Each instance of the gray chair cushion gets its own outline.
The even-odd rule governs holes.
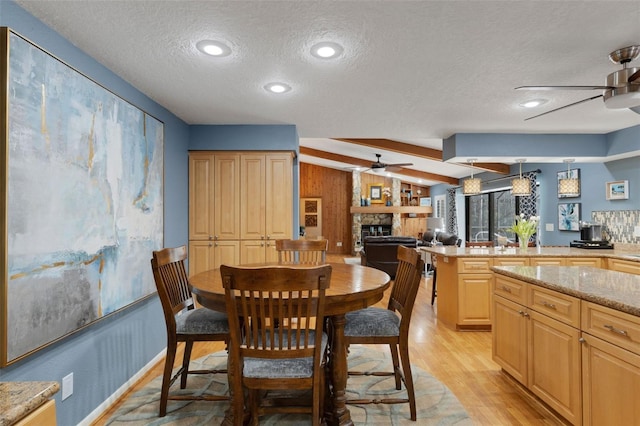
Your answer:
[[[200,308],[196,309],[183,311],[175,316],[177,333],[184,334],[206,334],[229,333],[229,326],[226,314],[205,308]]]
[[[243,377],[260,378],[292,378],[311,377],[313,373],[313,357],[285,359],[278,360],[246,357],[244,360]],[[324,354],[328,340],[327,335],[323,332],[322,339],[322,345],[321,349]],[[310,341],[313,341],[315,333],[310,331]]]
[[[364,336],[399,336],[400,317],[389,309],[372,307],[346,313],[346,321],[344,334],[347,336],[359,337]]]

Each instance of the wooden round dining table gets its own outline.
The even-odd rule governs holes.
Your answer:
[[[332,267],[330,286],[326,292],[325,301],[325,315],[329,317],[332,325],[331,330],[332,334],[329,365],[330,393],[325,410],[327,424],[352,425],[350,413],[346,406],[347,360],[347,350],[344,343],[345,313],[373,305],[382,299],[385,291],[390,285],[390,278],[387,273],[373,268],[359,265],[340,263],[329,263]],[[207,308],[226,313],[225,294],[219,269],[214,269],[196,274],[190,278],[193,293],[199,304]],[[265,263],[263,264],[251,264],[251,266],[273,266],[278,263]],[[296,266],[292,264],[286,266]]]

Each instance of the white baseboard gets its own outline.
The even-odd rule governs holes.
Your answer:
[[[162,359],[165,357],[166,347],[160,352],[140,370],[97,407],[85,418],[77,425],[81,426],[89,426],[105,412],[123,395],[133,386]]]

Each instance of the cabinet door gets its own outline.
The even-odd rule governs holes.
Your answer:
[[[583,425],[640,425],[640,372],[640,356],[587,334],[583,333],[584,343],[582,347],[583,389]]]
[[[240,225],[241,239],[250,240],[262,240],[266,238],[265,219],[265,158],[264,154],[241,154],[241,200]],[[291,190],[285,194],[291,200]]]
[[[527,321],[525,316],[526,310],[522,305],[515,303],[500,296],[494,294],[494,303],[492,333],[493,344],[492,345],[492,352],[493,360],[518,381],[527,387]]]
[[[240,260],[241,264],[262,263],[266,261],[266,241],[262,240],[248,240],[244,241],[241,241]]]
[[[240,239],[240,223],[238,219],[240,216],[240,163],[238,154],[215,154],[214,205],[214,240],[236,240]]]
[[[189,276],[191,276],[214,268],[214,262],[213,241],[190,241],[189,244],[188,260]]]
[[[566,258],[566,266],[587,266],[599,268],[602,268],[602,258]]]
[[[640,273],[640,263],[638,262],[629,261],[618,259],[612,258],[608,258],[607,263],[608,269],[616,271],[621,272],[639,275]]]
[[[463,327],[469,325],[482,325],[491,326],[491,295],[493,278],[493,274],[459,274],[458,282],[459,290],[459,300],[458,325]]]
[[[268,262],[278,262],[279,258],[276,248],[275,240],[267,240],[265,244],[265,261]]]
[[[565,418],[573,424],[580,425],[582,414],[581,389],[581,347],[579,330],[530,309],[529,334],[529,369],[528,373],[529,389]]]
[[[214,201],[213,197],[214,181],[214,167],[213,156],[208,153],[193,152],[189,154],[189,240],[206,240],[213,239],[214,231],[214,216],[213,211]]]
[[[263,209],[265,220],[266,239],[273,240],[291,238],[293,222],[292,173],[292,161],[291,154],[267,154],[265,159],[266,163],[265,190],[265,209]]]
[[[239,241],[232,241],[220,240],[213,243],[214,258],[213,267],[214,269],[218,269],[223,264],[233,266],[240,264],[240,246]]]

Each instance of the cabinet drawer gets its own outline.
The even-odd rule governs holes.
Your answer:
[[[458,261],[458,273],[491,273],[490,267],[491,267],[491,258],[459,258]]]
[[[628,273],[633,274],[640,275],[640,262],[636,262],[623,260],[619,259],[609,258],[607,261],[608,269],[620,272]]]
[[[633,352],[640,355],[640,317],[621,312],[590,302],[582,302],[582,330],[585,332]]]
[[[14,426],[56,426],[56,417],[55,400],[51,399],[46,402],[28,415],[17,422]]]
[[[528,258],[522,257],[506,257],[502,258],[493,258],[493,266],[529,266]]]
[[[499,275],[495,275],[494,286],[494,293],[514,302],[526,305],[526,295],[527,283],[511,278]]]
[[[591,258],[587,257],[583,258],[567,258],[566,266],[586,266],[591,267],[602,268],[602,259],[598,258]]]
[[[580,327],[580,299],[551,290],[545,288],[531,285],[530,288],[530,299],[529,307],[534,310],[572,326],[578,328]]]
[[[565,264],[564,258],[548,257],[531,257],[530,260],[530,266],[561,266]]]

